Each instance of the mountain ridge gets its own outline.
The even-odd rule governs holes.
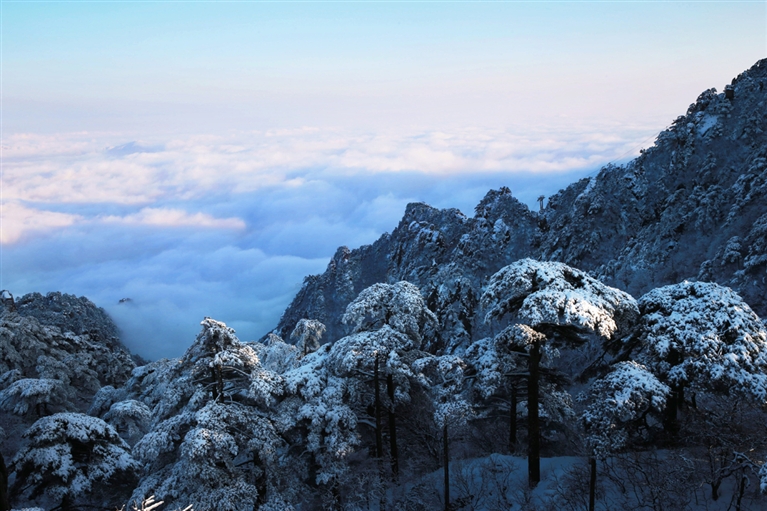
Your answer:
[[[431,346],[431,350],[464,348],[485,333],[482,321],[474,316],[477,296],[481,293],[483,277],[522,257],[561,262],[585,270],[605,283],[638,296],[655,287],[687,280],[706,280],[733,287],[761,317],[767,314],[765,272],[767,268],[767,183],[764,176],[767,165],[766,115],[767,59],[763,59],[734,79],[721,94],[709,88],[657,138],[653,146],[625,165],[605,165],[596,176],[579,180],[548,198],[545,208],[536,213],[516,199],[507,187],[490,191],[477,206],[472,218],[455,209],[437,209],[422,203],[410,203],[397,227],[373,243],[352,250],[340,246],[323,274],[309,276],[275,328],[275,333],[287,339],[298,319],[319,319],[327,325],[326,341],[342,338],[346,330],[339,320],[346,305],[363,289],[377,282],[408,281],[420,287],[431,308],[444,319],[442,346]]]
[[[0,320],[0,504],[34,504],[50,509],[152,507],[168,502],[172,509],[224,510],[381,509],[583,509],[589,471],[599,509],[636,509],[658,501],[674,509],[722,509],[733,504],[762,508],[767,487],[767,444],[762,433],[767,395],[767,331],[765,324],[733,290],[711,283],[691,282],[655,288],[638,299],[603,282],[615,282],[636,292],[682,276],[720,278],[758,296],[764,286],[766,214],[764,205],[766,157],[762,124],[767,66],[762,60],[724,94],[707,91],[641,156],[624,166],[609,166],[553,195],[542,212],[531,211],[505,187],[487,192],[472,215],[413,202],[393,231],[358,249],[339,248],[323,274],[310,276],[281,320],[281,334],[294,345],[273,334],[263,342],[240,342],[233,329],[209,317],[184,356],[137,366],[115,336],[116,328],[104,311],[85,298],[58,293],[26,295],[16,302],[4,291]],[[512,461],[527,443],[528,482],[524,482]],[[572,466],[541,474],[541,457]],[[441,465],[445,483],[429,482]],[[588,454],[589,465],[574,460]]]

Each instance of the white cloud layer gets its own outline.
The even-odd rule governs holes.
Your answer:
[[[168,208],[154,208],[146,207],[136,213],[124,216],[109,215],[98,219],[106,223],[112,223],[132,225],[145,225],[167,227],[194,227],[228,229],[244,229],[246,226],[244,221],[238,218],[216,218],[208,214],[202,213],[190,214],[180,209]]]
[[[564,124],[545,130],[522,127],[508,131],[467,129],[457,132],[416,132],[403,135],[390,133],[360,134],[347,133],[340,130],[308,128],[259,132],[237,132],[227,136],[196,136],[162,141],[126,142],[113,134],[13,135],[4,142],[4,192],[6,198],[47,203],[111,203],[131,205],[150,205],[162,200],[197,200],[209,195],[252,192],[266,187],[300,185],[307,170],[321,170],[324,175],[366,175],[370,173],[413,172],[442,176],[473,172],[550,173],[594,168],[635,147],[637,140],[656,133],[658,126],[622,127],[618,133],[612,125],[577,126]]]
[[[17,243],[26,236],[46,235],[53,231],[69,226],[81,219],[78,215],[39,210],[27,207],[17,202],[5,202],[0,205],[2,213],[2,222],[0,230],[0,243],[5,245]]]
[[[354,133],[333,129],[307,128],[145,140],[114,133],[77,133],[50,135],[12,135],[4,140],[3,219],[1,288],[8,288],[17,296],[30,291],[46,292],[56,290],[87,296],[109,311],[122,329],[126,345],[145,357],[179,356],[194,338],[203,316],[214,316],[237,328],[244,339],[255,339],[271,330],[307,274],[321,272],[338,245],[354,247],[371,242],[396,226],[408,202],[423,201],[438,207],[456,207],[468,214],[489,189],[508,185],[519,199],[535,207],[538,195],[549,195],[609,162],[629,157],[650,143],[659,126],[559,125],[547,128],[496,130],[473,128],[450,132]],[[124,296],[133,300],[119,305]]]

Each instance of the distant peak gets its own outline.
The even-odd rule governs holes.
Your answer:
[[[475,218],[485,218],[489,219],[497,217],[501,208],[506,209],[511,208],[520,210],[520,214],[529,212],[528,207],[514,197],[510,188],[503,186],[498,189],[488,191],[484,197],[475,208]]]

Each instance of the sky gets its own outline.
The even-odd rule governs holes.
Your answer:
[[[409,201],[460,209],[468,215],[489,189],[508,186],[519,199],[535,209],[538,195],[549,195],[611,162],[628,162],[707,88],[721,90],[736,76],[767,55],[767,3],[763,1],[621,1],[402,2],[0,1],[0,161],[0,287],[15,294],[57,291],[88,297],[113,316],[129,349],[149,359],[180,356],[193,341],[206,315],[228,323],[244,341],[258,339],[272,329],[308,274],[321,273],[338,246],[360,247],[395,228]]]

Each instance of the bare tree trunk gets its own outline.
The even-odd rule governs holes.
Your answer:
[[[376,453],[376,457],[380,460],[383,456],[382,436],[381,413],[380,387],[379,370],[379,355],[376,353],[374,375],[374,387],[375,403],[374,407],[375,419],[375,431]]]
[[[717,479],[716,480],[711,482],[712,499],[713,501],[717,501],[719,497],[719,493],[718,491],[721,484],[722,480],[717,477]]]
[[[388,414],[389,422],[390,452],[393,476],[395,480],[397,479],[399,470],[398,465],[398,455],[396,431],[396,417],[394,411],[394,388],[393,375],[388,373],[387,378],[387,392],[391,403],[391,407]]]
[[[8,472],[2,455],[0,452],[0,511],[10,511],[10,501],[8,489]]]
[[[736,511],[741,511],[742,501],[748,480],[745,476],[741,476],[736,504]]]
[[[448,426],[446,420],[443,426],[443,440],[444,462],[444,493],[445,511],[450,511],[450,495],[449,488],[450,484],[449,471],[449,455],[448,432]]]
[[[664,419],[664,430],[669,433],[676,434],[678,427],[678,406],[679,386],[675,385],[672,385],[670,395],[667,401],[666,411]]]
[[[595,494],[596,488],[597,468],[597,464],[595,456],[591,456],[589,460],[590,468],[589,496],[589,511],[595,511]]]
[[[217,375],[215,370],[212,366],[210,369],[211,376],[216,382],[212,389],[213,395],[213,400],[217,400],[219,394],[218,393],[218,380]]]
[[[517,419],[516,415],[517,405],[517,390],[516,383],[512,383],[511,390],[510,418],[509,421],[509,450],[512,455],[515,451],[517,442]]]
[[[683,403],[684,396],[683,385],[671,385],[671,394],[667,400],[666,413],[664,423],[664,430],[675,436],[679,429],[678,422],[678,412]],[[673,367],[683,362],[683,355],[673,349],[669,354],[667,358],[668,363]]]
[[[339,511],[341,510],[341,496],[339,488],[338,482],[339,481],[335,480],[331,489],[332,499],[333,497],[332,508],[334,511],[338,510]]]
[[[215,368],[216,381],[217,389],[217,394],[216,399],[222,399],[224,395],[224,384],[221,365],[217,365]]]
[[[65,494],[62,498],[61,504],[60,504],[59,508],[63,511],[71,511],[73,508],[73,500],[71,496],[69,494]]]
[[[540,345],[538,340],[532,344],[530,351],[529,362],[528,403],[528,471],[529,487],[535,487],[540,481],[540,431],[539,408],[539,379]]]
[[[684,386],[685,385],[681,384],[677,387],[677,407],[680,411],[684,409],[686,404],[685,401],[685,391]]]

